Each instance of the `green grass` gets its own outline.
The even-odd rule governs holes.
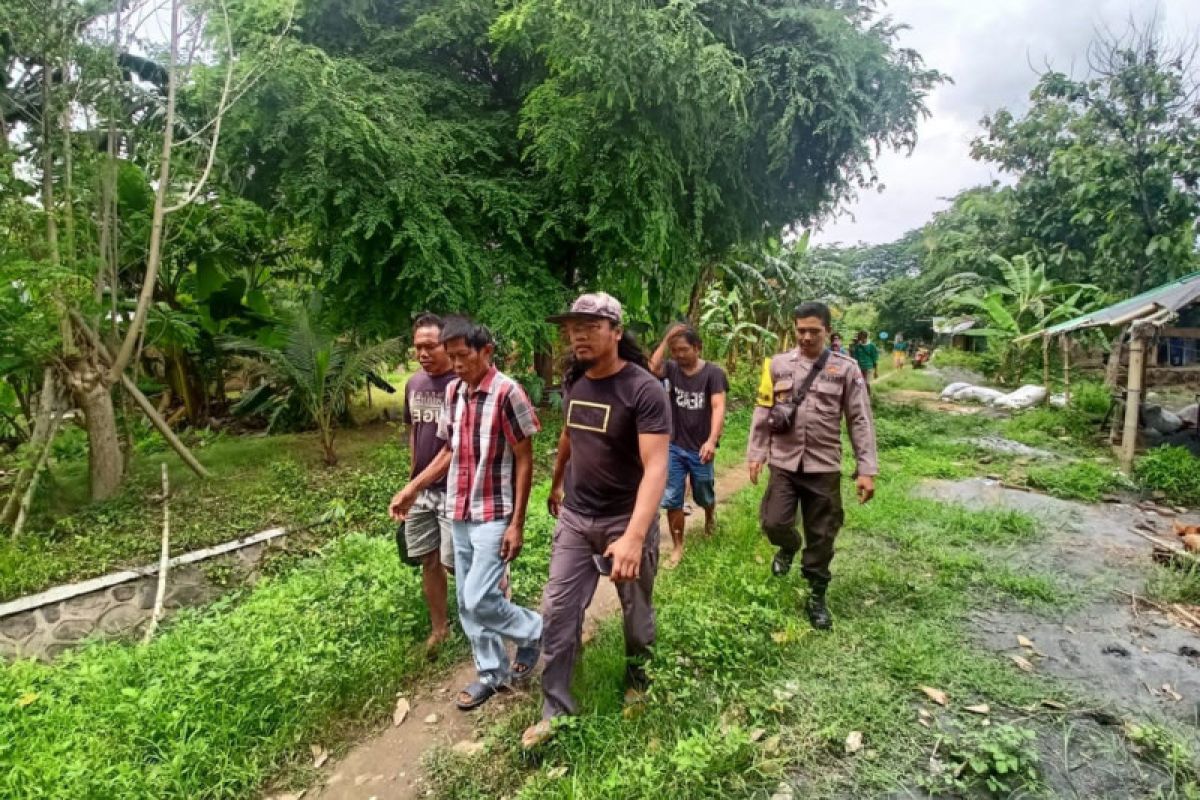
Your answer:
[[[43,510],[20,540],[0,540],[0,601],[62,583],[154,561],[159,551],[161,518],[159,462],[168,463],[172,493],[172,553],[177,554],[277,525],[305,525],[320,518],[336,506],[347,514],[341,525],[327,530],[326,536],[351,527],[380,531],[381,509],[407,476],[408,458],[398,427],[383,424],[344,432],[340,438],[341,464],[333,469],[321,465],[316,441],[312,434],[221,437],[198,451],[198,456],[212,473],[210,481],[197,478],[173,454],[139,458],[120,493],[108,501],[91,504],[71,493],[86,492],[85,465],[69,464],[54,475],[62,493],[49,498],[57,516]]]
[[[1112,464],[1101,464],[1090,461],[1080,461],[1068,464],[1059,463],[1034,465],[1028,468],[1027,479],[1030,486],[1059,497],[1097,503],[1106,494],[1125,487],[1127,482]]]
[[[278,580],[266,580],[241,602],[222,601],[204,613],[181,612],[150,645],[96,644],[65,656],[53,666],[21,661],[0,669],[0,795],[9,798],[56,798],[245,797],[339,717],[388,704],[397,682],[427,664],[413,646],[426,628],[416,573],[400,567],[390,540],[353,534],[330,545],[324,555]]]
[[[621,649],[619,623],[611,621],[583,658],[576,685],[583,710],[544,751],[529,757],[516,746],[522,728],[537,718],[538,708],[531,702],[489,731],[490,753],[473,761],[441,753],[432,765],[438,796],[447,798],[510,797],[522,798],[735,797],[763,796],[793,769],[807,775],[806,796],[868,796],[906,783],[933,746],[936,734],[914,724],[922,684],[949,691],[956,708],[975,702],[1020,705],[1057,693],[1047,682],[1021,674],[998,657],[976,652],[964,644],[963,616],[972,606],[1003,601],[1040,605],[1059,602],[1063,590],[1052,576],[1041,575],[1038,586],[984,558],[1029,541],[1038,532],[1030,519],[1007,512],[975,512],[910,498],[907,479],[882,480],[878,500],[865,507],[852,507],[840,547],[830,599],[838,620],[832,634],[816,635],[802,619],[803,588],[799,579],[773,580],[767,570],[771,551],[756,526],[756,490],[739,496],[713,539],[695,542],[681,568],[660,576],[657,598],[660,637],[651,670],[656,682],[645,713],[628,720],[620,708]],[[862,731],[869,752],[852,764],[841,756],[843,743],[850,731]],[[977,730],[980,721],[960,711],[951,712],[964,727]]]

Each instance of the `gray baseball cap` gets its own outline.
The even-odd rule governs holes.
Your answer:
[[[620,302],[610,295],[604,292],[584,293],[573,302],[569,311],[564,313],[547,317],[547,321],[553,323],[560,323],[575,319],[606,319],[618,325],[623,324],[623,312]]]

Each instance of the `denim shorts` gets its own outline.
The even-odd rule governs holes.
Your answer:
[[[671,510],[681,509],[684,503],[686,484],[690,477],[693,499],[698,506],[707,507],[715,504],[715,472],[713,462],[701,463],[699,452],[688,451],[671,443],[669,453],[669,467],[667,485],[661,507]]]

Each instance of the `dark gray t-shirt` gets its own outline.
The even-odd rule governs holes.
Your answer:
[[[691,376],[686,375],[676,361],[668,360],[665,365],[664,378],[671,401],[673,420],[672,442],[679,447],[691,452],[698,452],[711,433],[711,399],[714,394],[728,393],[728,382],[724,370],[707,361],[700,370]]]
[[[603,517],[624,515],[633,512],[638,490],[644,471],[640,456],[638,435],[642,433],[670,433],[670,407],[662,385],[651,373],[633,364],[628,364],[619,372],[601,380],[593,380],[584,375],[564,390],[564,422],[570,438],[571,453],[566,475],[564,506],[580,514]]]
[[[444,447],[446,443],[437,437],[439,414],[445,402],[446,388],[456,377],[452,370],[438,376],[432,376],[422,370],[409,379],[405,387],[404,422],[413,428],[414,450],[411,454],[412,478],[423,471]],[[444,478],[429,487],[438,490],[445,490]]]

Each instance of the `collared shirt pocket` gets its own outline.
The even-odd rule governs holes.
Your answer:
[[[844,387],[841,381],[818,380],[814,384],[811,392],[818,408],[824,411],[832,411],[839,410],[842,404],[842,400]]]
[[[789,402],[793,401],[794,381],[790,378],[782,378],[774,382],[773,391],[774,403]]]

